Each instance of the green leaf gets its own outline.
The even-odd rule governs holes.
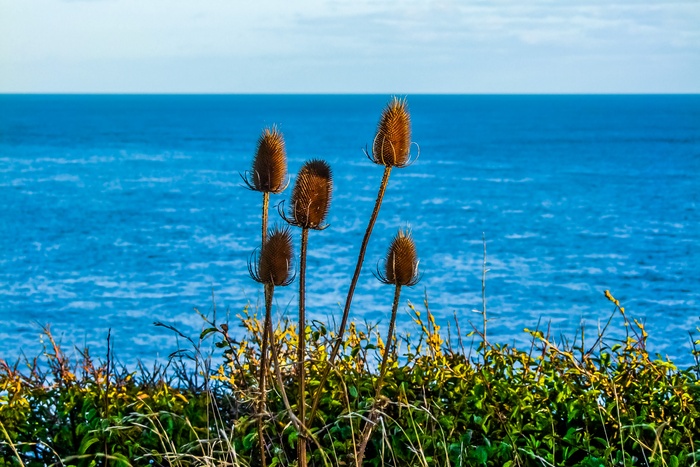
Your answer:
[[[253,432],[246,435],[243,439],[243,445],[245,449],[249,449],[253,446],[257,433]]]
[[[208,335],[212,333],[217,331],[217,329],[213,327],[211,327],[203,330],[200,335],[200,340],[202,340]]]
[[[79,448],[79,454],[85,454],[90,447],[91,446],[99,441],[99,438],[95,437],[86,437],[82,439],[81,444]]]
[[[289,435],[288,436],[288,443],[293,446],[295,445],[298,438],[298,433],[295,431],[291,431]]]

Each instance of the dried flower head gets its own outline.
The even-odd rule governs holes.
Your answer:
[[[284,286],[288,285],[293,281],[292,266],[293,251],[292,236],[288,227],[275,227],[270,230],[266,243],[263,246],[257,257],[250,261],[248,266],[251,277],[258,282],[278,286]]]
[[[257,149],[250,174],[251,180],[244,179],[250,189],[262,192],[281,193],[286,187],[287,166],[286,157],[285,144],[282,133],[274,126],[273,127],[264,129],[258,141]]]
[[[393,166],[402,167],[408,164],[410,155],[411,141],[411,127],[410,116],[408,112],[406,100],[394,97],[384,110],[380,119],[373,145],[372,152],[372,159],[375,163],[387,166]]]
[[[400,286],[412,286],[418,283],[420,278],[418,272],[418,262],[415,244],[411,236],[410,232],[399,229],[388,250],[385,260],[384,272],[378,270],[376,274],[381,281],[388,284],[392,284]]]
[[[293,189],[291,201],[289,218],[285,217],[288,222],[303,228],[320,229],[325,228],[323,224],[329,209],[332,191],[332,175],[330,166],[323,160],[310,160],[305,163],[300,170]]]

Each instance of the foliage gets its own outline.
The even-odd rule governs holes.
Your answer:
[[[571,343],[557,343],[540,330],[529,331],[532,346],[524,350],[489,343],[482,334],[478,348],[465,348],[457,319],[447,340],[427,306],[421,312],[409,304],[419,333],[398,338],[397,352],[390,356],[379,401],[374,401],[379,362],[386,347],[374,325],[351,323],[321,398],[318,414],[309,425],[309,465],[354,465],[363,422],[372,406],[381,410],[363,465],[418,466],[634,466],[695,466],[700,449],[698,365],[685,370],[646,352],[647,335],[642,324],[629,319],[617,301],[608,294],[616,306],[608,324],[621,320],[628,337],[618,343],[599,333],[587,342],[583,333]],[[0,466],[94,465],[257,465],[257,420],[262,416],[269,465],[296,465],[295,448],[299,433],[283,400],[283,391],[295,411],[297,384],[295,371],[297,330],[287,322],[277,324],[274,341],[283,388],[270,371],[265,411],[259,412],[258,374],[263,323],[248,308],[239,316],[243,329],[235,338],[226,324],[207,321],[198,344],[211,338],[223,352],[224,362],[212,369],[196,347],[191,352],[194,363],[175,357],[167,367],[117,369],[113,361],[96,362],[85,348],[79,361],[71,362],[45,329],[49,342],[41,359],[12,365],[0,360],[0,459]],[[312,322],[306,328],[309,363],[305,372],[308,391],[316,391],[334,335],[323,323]]]

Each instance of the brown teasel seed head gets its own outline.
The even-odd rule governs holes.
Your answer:
[[[407,165],[410,157],[411,141],[411,123],[406,100],[393,97],[383,112],[379,122],[372,149],[372,159],[375,163],[390,166],[403,167]]]
[[[286,185],[287,168],[285,144],[282,133],[274,126],[264,129],[258,141],[256,153],[253,163],[250,176],[252,180],[248,184],[251,189],[262,192],[280,193],[285,189]]]
[[[418,283],[420,278],[418,274],[418,260],[414,241],[409,231],[405,231],[400,229],[391,244],[386,255],[384,272],[378,271],[377,276],[384,283],[402,286],[412,286]]]
[[[332,190],[332,175],[330,166],[324,160],[310,160],[305,163],[300,170],[293,189],[290,208],[290,223],[303,228],[320,229],[325,228],[324,224],[330,205]]]
[[[293,245],[291,232],[288,227],[274,227],[270,231],[266,242],[257,256],[257,260],[254,268],[249,264],[250,273],[254,280],[266,284],[272,284],[276,286],[282,286],[289,285],[293,279],[292,269],[293,251]]]

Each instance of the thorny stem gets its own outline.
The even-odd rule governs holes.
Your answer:
[[[104,418],[108,420],[109,414],[109,389],[110,383],[111,361],[111,327],[108,331],[107,342],[107,351],[106,374],[105,384],[104,405]],[[109,467],[108,448],[107,438],[105,438],[104,450],[105,458],[105,467]]]
[[[388,362],[388,358],[391,353],[395,321],[400,297],[401,286],[396,284],[394,298],[392,309],[392,313],[388,331],[387,339],[386,343],[379,376],[375,390],[375,395],[373,405],[364,429],[362,433],[362,439],[357,458],[356,466],[361,467],[367,445],[377,418],[377,405],[381,392],[386,371],[386,367]]]
[[[267,239],[268,210],[269,205],[270,193],[268,192],[263,192],[262,220],[262,242],[261,244],[263,247]]]
[[[268,335],[267,328],[271,326],[271,319],[272,297],[274,290],[274,284],[266,284],[264,288],[265,300],[265,318],[262,338],[261,353],[260,375],[259,379],[260,399],[258,409],[258,433],[260,449],[260,462],[262,467],[266,467],[265,446],[264,439],[262,413],[263,415],[266,404],[266,385],[268,342]],[[262,215],[261,249],[265,246],[267,236],[268,210],[269,206],[270,192],[263,192]]]
[[[278,386],[278,390],[281,395],[283,403],[292,424],[300,435],[305,434],[312,440],[321,454],[323,462],[325,467],[330,467],[326,455],[317,439],[294,413],[286,393],[284,382],[282,378],[280,367],[280,360],[272,327],[271,325],[268,329],[268,339],[272,356],[272,364],[276,381]]]
[[[486,352],[487,336],[487,321],[486,292],[486,274],[488,271],[486,267],[487,256],[486,247],[485,233],[482,233],[483,249],[483,255],[482,278],[482,308],[483,326],[483,330],[484,352]]]
[[[345,330],[354,293],[359,277],[370,237],[380,209],[392,167],[390,166],[385,166],[384,172],[373,211],[368,224],[361,246],[357,262],[346,300],[342,318],[336,339],[324,370],[317,390],[313,400],[312,407],[310,412],[309,421],[312,421],[317,411],[323,389],[332,368],[334,361],[338,354],[343,342],[342,338]]]
[[[271,317],[272,301],[274,290],[274,283],[265,283],[265,317],[262,340],[261,350],[260,373],[259,382],[260,398],[258,406],[258,434],[260,450],[260,466],[267,467],[266,461],[264,435],[263,426],[263,414],[266,413],[266,379],[268,368],[268,345],[271,326]]]
[[[305,370],[304,366],[305,356],[305,330],[306,326],[305,313],[305,286],[306,264],[308,237],[308,228],[302,228],[301,246],[299,288],[299,310],[297,359],[298,365],[298,407],[299,417],[302,423],[306,423],[305,390]],[[306,467],[307,463],[306,454],[306,441],[305,434],[298,437],[298,463],[299,467]]]

